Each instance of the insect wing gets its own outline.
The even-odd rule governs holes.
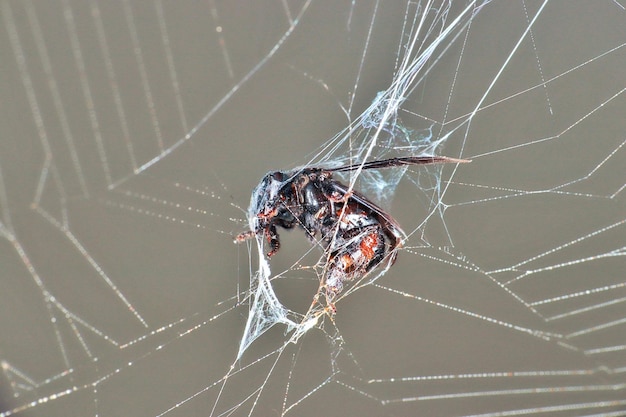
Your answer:
[[[383,226],[388,229],[393,229],[395,235],[400,239],[407,237],[397,221],[387,213],[385,211],[362,194],[353,189],[349,200],[355,201],[358,204],[370,210],[378,219]],[[343,184],[333,180],[333,187],[340,195],[344,195],[348,194],[348,188]]]
[[[470,160],[453,158],[442,156],[421,156],[419,157],[400,157],[382,160],[376,160],[363,163],[327,169],[327,171],[334,172],[342,172],[353,171],[362,168],[363,170],[405,166],[412,165],[423,165],[447,163],[466,163],[471,162]]]

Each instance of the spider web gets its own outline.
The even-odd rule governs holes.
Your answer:
[[[59,2],[0,2],[2,52],[0,170],[1,332],[0,415],[170,416],[185,415],[520,415],[625,415],[626,344],[625,218],[624,213],[626,14],[621,2],[517,1],[469,2],[353,2],[279,1],[240,5],[230,2]],[[368,275],[339,297],[334,318],[310,306],[319,283],[321,251],[299,232],[281,233],[282,250],[268,263],[259,244],[233,246],[231,237],[247,228],[246,207],[251,190],[266,171],[304,166],[338,166],[389,157],[428,154],[471,159],[472,163],[355,172],[340,179],[391,211],[408,236],[394,267]]]

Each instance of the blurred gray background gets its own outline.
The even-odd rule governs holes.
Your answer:
[[[194,2],[2,1],[0,41],[0,334],[0,415],[49,416],[177,416],[250,413],[258,386],[264,386],[252,415],[279,415],[296,401],[289,415],[450,416],[528,411],[557,416],[623,412],[625,355],[624,198],[625,139],[626,13],[617,1],[550,1],[466,129],[455,131],[440,153],[474,159],[454,173],[445,166],[441,184],[452,182],[443,200],[450,208],[420,226],[429,210],[429,197],[408,180],[399,186],[389,210],[412,236],[397,263],[378,283],[397,292],[369,286],[339,302],[336,323],[345,343],[330,343],[324,332],[315,329],[281,355],[270,374],[276,356],[254,362],[286,340],[279,325],[255,342],[235,366],[254,364],[229,378],[214,409],[222,378],[235,359],[247,314],[246,306],[233,307],[257,264],[245,245],[232,245],[232,237],[247,228],[245,213],[251,191],[265,172],[302,165],[349,122],[340,105],[352,105],[351,118],[358,116],[391,81],[398,52],[407,6],[404,2]],[[403,106],[400,117],[407,128],[445,134],[472,113],[542,3],[534,1],[497,1],[485,7]],[[309,245],[301,232],[282,233],[283,250],[272,261],[273,271],[288,271],[294,277],[277,283],[278,297],[288,307],[304,312],[317,286],[309,271],[291,267]],[[510,285],[503,285],[528,271],[536,271]],[[564,300],[536,305],[530,303],[560,297]],[[406,400],[382,406],[381,400]],[[402,383],[401,377],[424,377]],[[566,297],[587,290],[591,295]]]

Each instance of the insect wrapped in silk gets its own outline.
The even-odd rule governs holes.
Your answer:
[[[405,234],[395,219],[365,196],[334,179],[332,173],[359,170],[378,169],[411,165],[470,162],[466,160],[437,156],[401,157],[333,168],[308,167],[290,172],[276,171],[266,174],[253,191],[249,211],[251,230],[240,234],[234,239],[238,243],[256,236],[264,238],[269,244],[268,258],[280,250],[278,228],[291,229],[300,227],[313,242],[317,242],[325,249],[324,268],[321,285],[327,304],[334,309],[333,301],[342,291],[346,283],[358,280],[383,263],[389,267],[395,263],[398,249],[402,247]]]

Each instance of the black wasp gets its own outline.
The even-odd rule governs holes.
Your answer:
[[[319,243],[325,248],[327,255],[324,270],[325,280],[322,284],[328,305],[332,306],[334,298],[342,291],[344,283],[360,278],[385,260],[388,267],[395,263],[398,248],[402,247],[404,234],[396,220],[366,197],[332,178],[333,173],[352,171],[359,169],[377,169],[410,165],[470,162],[466,160],[438,156],[400,157],[334,168],[323,168],[309,167],[288,172],[278,171],[267,173],[253,191],[249,211],[251,219],[252,230],[239,234],[234,241],[241,242],[255,236],[265,237],[269,244],[268,258],[272,256],[281,248],[277,227],[292,229],[297,226],[303,229],[311,240]]]

